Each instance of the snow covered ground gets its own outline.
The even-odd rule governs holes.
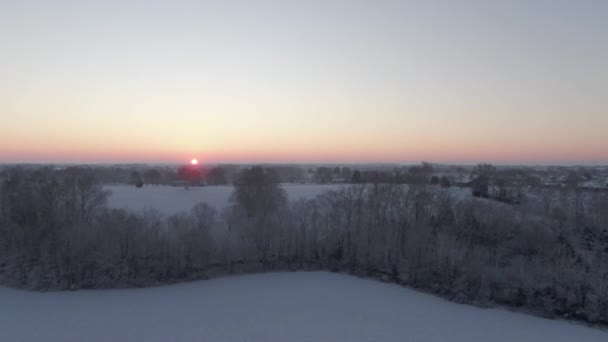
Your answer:
[[[601,341],[608,342],[608,331],[587,327],[564,321],[544,319],[497,309],[485,309],[449,302],[436,297],[387,283],[326,272],[297,272],[235,276],[153,288],[40,293],[0,288],[0,341],[88,342],[115,341],[320,341],[420,341],[428,342],[447,341]]]
[[[233,190],[233,186],[218,186],[192,187],[186,190],[182,187],[162,186],[146,186],[139,189],[133,186],[119,185],[113,186],[104,186],[105,189],[112,191],[112,194],[109,199],[109,206],[116,208],[126,208],[134,210],[141,210],[147,208],[155,208],[166,214],[172,214],[181,211],[188,211],[195,205],[201,202],[205,202],[220,211],[227,206],[231,194]],[[286,191],[290,200],[295,200],[301,198],[312,198],[328,190],[337,190],[345,186],[343,185],[299,185],[287,184],[282,186]]]
[[[157,209],[166,214],[172,214],[181,211],[188,211],[195,205],[201,202],[205,202],[219,211],[226,207],[233,190],[233,186],[217,186],[195,187],[189,188],[166,186],[146,186],[139,189],[133,186],[121,185],[104,186],[104,188],[112,192],[109,201],[109,206],[116,208],[125,208],[138,211],[148,208]],[[300,198],[311,198],[330,190],[338,190],[348,185],[338,184],[284,184],[283,186],[290,200],[296,200]],[[455,199],[462,199],[471,196],[470,189],[453,187],[450,190]]]

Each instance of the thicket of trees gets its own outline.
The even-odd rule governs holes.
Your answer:
[[[515,206],[477,198],[455,199],[449,190],[440,186],[396,184],[392,183],[354,184],[339,191],[331,191],[312,199],[289,202],[273,170],[253,166],[240,173],[228,208],[220,214],[206,204],[199,204],[191,211],[164,217],[155,211],[135,213],[106,207],[107,194],[86,169],[71,168],[63,171],[11,169],[6,172],[0,189],[0,281],[6,285],[37,290],[142,286],[210,277],[228,273],[285,270],[325,269],[375,277],[433,292],[455,301],[485,305],[497,304],[523,308],[543,315],[569,317],[601,324],[608,324],[608,196],[604,193],[586,193],[567,189],[532,197],[539,199]]]

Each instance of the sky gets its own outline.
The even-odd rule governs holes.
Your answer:
[[[0,163],[27,162],[100,162],[178,162],[198,158],[202,163],[243,162],[404,162],[424,161],[454,163],[608,164],[608,1],[513,0],[443,1],[55,1],[0,0]]]

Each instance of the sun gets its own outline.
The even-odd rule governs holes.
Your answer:
[[[190,162],[191,165],[198,165],[198,160],[196,159],[192,159]]]

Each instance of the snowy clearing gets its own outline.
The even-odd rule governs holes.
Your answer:
[[[226,207],[233,190],[233,186],[216,186],[194,187],[187,189],[182,187],[162,186],[146,186],[139,189],[133,186],[120,185],[104,186],[104,188],[113,192],[109,199],[109,206],[116,208],[125,208],[133,210],[140,210],[148,208],[154,208],[166,214],[172,214],[182,211],[188,211],[195,205],[201,202],[205,202],[219,211]],[[320,194],[330,190],[339,190],[345,186],[337,184],[331,185],[304,185],[286,184],[282,186],[285,189],[290,200],[296,200],[300,198],[312,198]]]
[[[153,288],[40,293],[0,288],[0,341],[80,342],[117,341],[397,341],[601,341],[608,341],[608,332],[564,321],[544,319],[497,309],[485,309],[449,302],[439,298],[395,285],[346,275],[323,272],[284,272],[237,276]]]
[[[194,187],[187,189],[182,187],[164,186],[146,186],[139,189],[133,186],[121,185],[111,185],[103,187],[112,192],[108,203],[110,207],[131,209],[137,211],[153,208],[158,210],[165,214],[172,214],[182,211],[188,211],[195,205],[201,202],[205,202],[220,211],[227,206],[233,190],[233,186],[216,186]],[[343,184],[283,184],[282,187],[286,190],[289,200],[296,200],[302,198],[310,199],[327,191],[334,190],[339,190],[347,186]],[[470,189],[453,187],[449,190],[456,199],[463,199],[470,196]]]

